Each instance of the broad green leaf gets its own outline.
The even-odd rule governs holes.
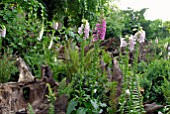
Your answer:
[[[86,114],[86,113],[88,109],[81,107],[79,107],[76,114]]]
[[[76,105],[77,107],[78,102],[74,100],[72,100],[69,104],[67,108],[67,110],[66,114],[70,114],[73,110],[75,110]]]

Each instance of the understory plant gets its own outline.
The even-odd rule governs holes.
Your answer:
[[[15,74],[18,70],[16,64],[15,59],[13,59],[12,55],[6,52],[3,54],[0,53],[0,83],[4,83],[9,81],[11,79],[11,75],[15,75]]]
[[[102,74],[99,60],[98,55],[99,55],[98,43],[94,44],[95,48],[90,50],[86,53],[84,53],[84,48],[81,48],[81,51],[77,50],[74,45],[68,45],[65,51],[66,53],[66,62],[67,66],[66,66],[68,74],[68,79],[71,80],[72,87],[74,91],[73,90],[70,94],[70,101],[67,110],[67,114],[74,113],[79,113],[79,114],[83,111],[84,114],[91,113],[100,113],[104,112],[104,108],[106,108],[106,102],[105,104],[103,100],[104,94],[104,86],[107,81],[107,78],[105,74]],[[72,55],[74,56],[70,56],[70,54]],[[72,71],[69,70],[73,69],[72,70]]]
[[[139,46],[143,44],[141,43],[144,42],[144,39],[141,35],[138,40],[137,36],[141,34],[135,33],[138,34],[133,36],[131,35],[128,39],[128,43],[123,39],[122,38],[120,47],[123,48],[124,48],[124,57],[121,52],[120,55],[120,63],[122,63],[121,67],[124,78],[123,79],[122,89],[122,93],[120,97],[119,98],[119,107],[117,110],[118,113],[123,114],[141,114],[145,113],[143,103],[143,99],[139,89],[139,78],[137,74],[138,69],[139,53],[140,53]],[[129,55],[133,55],[132,57]],[[129,46],[128,48],[126,47]],[[139,42],[136,42],[137,41]]]
[[[168,61],[164,59],[161,59],[157,60],[157,59],[155,60],[149,64],[147,68],[143,74],[141,75],[140,80],[140,84],[143,89],[144,87],[145,92],[143,94],[145,103],[146,102],[153,102],[153,101],[158,103],[161,104],[165,103],[168,99],[166,101],[165,96],[166,96],[168,91],[164,91],[168,89],[169,88],[163,88],[168,86],[168,84],[166,80],[168,80],[170,79],[169,75],[170,71],[169,68],[170,70],[170,65]]]
[[[106,59],[107,57],[110,61],[109,57],[99,45],[104,36],[103,35],[101,30],[100,28],[100,32],[96,33],[99,34],[99,38],[93,39],[93,37],[84,37],[84,34],[88,34],[87,33],[86,27],[88,27],[87,21],[83,21],[85,25],[85,27],[79,28],[79,33],[82,40],[80,40],[80,46],[78,49],[77,47],[73,41],[69,42],[65,45],[64,58],[66,60],[62,61],[66,64],[66,73],[67,79],[64,79],[64,84],[62,80],[62,86],[65,85],[66,80],[68,80],[68,86],[72,88],[69,94],[69,103],[67,109],[67,114],[75,114],[73,113],[82,114],[92,114],[109,113],[109,103],[107,103],[109,98],[110,97],[105,94],[106,88],[110,89],[114,86],[107,86],[108,80],[107,74],[105,70],[102,70],[101,64],[100,63],[102,58],[103,58],[105,62],[111,66],[111,61],[108,62]],[[64,91],[59,89],[59,91],[64,93],[68,94],[68,91]],[[114,90],[111,90],[112,96],[114,96]],[[95,30],[97,30],[105,24],[98,26],[98,29]],[[81,31],[86,31],[82,33]],[[68,89],[67,87],[64,89]],[[103,23],[102,20],[101,23]],[[101,40],[98,39],[100,39],[101,36]]]

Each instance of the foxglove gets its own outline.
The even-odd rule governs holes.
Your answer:
[[[88,21],[86,19],[85,23],[84,32],[84,39],[87,39],[89,36],[90,27]]]
[[[125,38],[121,38],[120,41],[120,48],[128,46],[127,45],[127,41],[126,43]]]
[[[132,51],[133,51],[135,46],[136,42],[132,34],[129,38],[129,50]]]
[[[99,40],[97,39],[104,40],[105,39],[106,29],[106,22],[104,18],[103,18],[100,23],[96,24],[95,31],[94,29],[93,36],[93,41]]]
[[[134,36],[139,43],[143,43],[145,40],[146,34],[144,30],[141,30],[137,32]]]
[[[83,36],[85,40],[86,39],[89,37],[90,26],[87,20],[84,19],[82,20],[83,24],[81,24],[81,25],[78,29],[78,33],[81,35],[85,35]]]
[[[44,26],[42,24],[41,32],[40,30],[39,37],[37,38],[40,42],[41,41],[44,33]]]
[[[83,24],[80,25],[82,26],[78,28],[78,32],[81,36],[83,33],[83,27],[84,29]]]

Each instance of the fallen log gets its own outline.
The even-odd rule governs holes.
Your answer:
[[[50,84],[50,85],[52,89],[55,94],[55,97],[58,99],[54,102],[55,112],[55,113],[60,114],[65,114],[68,101],[68,97],[66,95],[58,96],[57,91],[59,84],[55,82],[53,78],[49,68],[46,64],[46,66],[42,66],[42,77],[40,80],[36,78],[33,76],[32,75],[25,63],[22,59],[18,59],[19,65],[20,74],[19,81],[17,82],[10,82],[2,84],[0,84],[0,114],[28,114],[28,105],[29,103],[32,107],[35,114],[48,114],[49,106],[49,102],[47,97],[45,96],[49,94],[48,93],[47,83]]]

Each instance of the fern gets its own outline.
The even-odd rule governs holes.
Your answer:
[[[15,74],[18,70],[15,64],[14,60],[12,60],[12,56],[7,54],[6,52],[5,55],[4,53],[1,57],[0,55],[0,83],[4,83],[10,80],[12,74]]]
[[[114,81],[109,83],[110,94],[109,99],[109,103],[111,107],[112,113],[115,113],[116,112],[117,104],[116,96],[117,90],[116,91],[117,86],[117,82]]]
[[[80,66],[80,62],[79,53],[77,49],[76,49],[74,44],[70,43],[69,42],[67,46],[65,46],[65,49],[64,54],[65,58],[66,70],[68,78],[71,79],[73,74],[77,72]]]
[[[164,82],[161,88],[164,95],[167,103],[169,103],[170,106],[170,83],[164,76]]]
[[[28,108],[29,114],[35,114],[31,105],[29,104],[28,103]]]
[[[66,82],[66,78],[64,78],[60,83],[58,90],[58,94],[61,95],[65,94],[69,96],[67,97],[70,97],[70,94],[73,90],[73,82],[74,84],[73,80],[71,83],[67,84]]]
[[[53,93],[52,89],[50,85],[50,84],[47,83],[48,90],[49,94],[45,96],[48,98],[49,104],[49,114],[55,114],[55,110],[54,103],[56,101],[56,97],[55,93]]]
[[[122,114],[143,114],[145,113],[142,99],[143,99],[141,94],[139,90],[139,86],[138,79],[137,77],[133,77],[132,75],[132,77],[128,76],[126,82],[127,82],[126,84],[128,85],[125,85],[125,81],[123,86],[124,86],[123,92],[120,98],[120,109],[117,111],[120,112]],[[130,94],[126,93],[127,88],[128,90],[129,88]]]

